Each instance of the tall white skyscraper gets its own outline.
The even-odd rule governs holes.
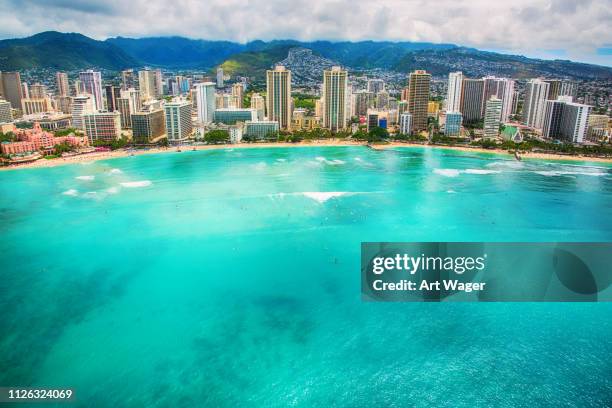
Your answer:
[[[349,118],[349,112],[347,111],[348,79],[348,75],[346,70],[342,70],[341,67],[335,66],[328,70],[324,70],[323,91],[323,104],[324,108],[323,117],[323,127],[329,129],[334,132],[345,129]]]
[[[497,98],[502,101],[501,122],[505,122],[508,121],[510,115],[512,114],[513,108],[514,95],[515,81],[511,79],[505,78],[499,78],[497,86]]]
[[[547,99],[549,88],[549,84],[539,79],[533,79],[527,82],[525,93],[525,98],[523,106],[523,123],[537,129],[542,129],[544,118],[545,102]]]
[[[461,71],[457,72],[451,72],[449,75],[447,96],[446,112],[456,112],[460,111],[461,99],[462,88],[463,80],[463,75]]]
[[[484,138],[495,138],[499,135],[499,131],[502,108],[502,101],[494,96],[492,96],[486,103],[483,130],[484,128]]]
[[[405,135],[410,135],[411,133],[411,127],[412,115],[409,113],[402,113],[400,116],[399,122],[400,130],[400,134]]]
[[[87,70],[79,73],[79,79],[80,79],[83,92],[92,95],[92,99],[94,104],[94,110],[103,110],[104,108],[101,73],[97,71]]]
[[[199,83],[195,85],[196,91],[196,101],[198,122],[202,124],[212,123],[214,119],[214,112],[216,108],[215,83],[211,82],[205,82],[203,83]]]
[[[284,66],[276,66],[274,70],[267,70],[267,94],[266,98],[268,119],[272,121],[278,121],[280,129],[288,129],[291,123],[292,113],[291,84],[291,71],[287,70]]]
[[[560,139],[573,143],[583,143],[586,139],[588,127],[588,118],[591,110],[591,106],[572,102],[572,96],[561,96],[556,100],[547,100],[545,104],[545,110],[543,123],[542,136],[547,138]]]
[[[71,115],[72,113],[72,124],[74,128],[85,130],[84,115],[87,114],[95,112],[95,105],[93,100],[93,96],[89,95],[80,95],[73,98],[71,106],[72,108]]]

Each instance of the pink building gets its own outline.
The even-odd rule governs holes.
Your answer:
[[[87,137],[68,136],[60,137],[54,137],[52,133],[43,130],[37,121],[31,129],[19,129],[14,126],[13,131],[18,141],[6,143],[2,143],[1,148],[3,154],[20,154],[37,151],[51,152],[55,145],[66,142],[76,147],[88,146],[88,141]]]

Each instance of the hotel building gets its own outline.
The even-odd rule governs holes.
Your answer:
[[[267,93],[266,97],[267,101],[267,113],[269,121],[277,121],[279,125],[280,129],[287,130],[290,126],[292,115],[291,82],[291,72],[284,67],[279,65],[273,70],[267,70],[266,75],[267,80],[266,83]]]

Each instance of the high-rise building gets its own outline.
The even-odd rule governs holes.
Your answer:
[[[367,91],[370,92],[375,95],[379,93],[380,92],[385,90],[385,84],[383,80],[381,79],[368,79],[367,84]]]
[[[460,111],[463,116],[463,121],[466,123],[472,123],[477,122],[482,119],[482,110],[484,90],[484,79],[474,79],[464,78],[462,86],[461,106]]]
[[[140,95],[143,100],[148,100],[160,98],[163,94],[163,90],[162,75],[161,70],[150,70],[146,69],[138,72],[139,80],[139,87]]]
[[[376,108],[381,110],[386,109],[389,107],[389,98],[390,100],[389,92],[385,90],[381,90],[383,91],[380,91],[376,94],[375,105]]]
[[[565,81],[561,83],[561,85],[559,95],[562,96],[571,96],[574,100],[577,96],[577,84],[574,82]]]
[[[596,114],[591,113],[588,119],[587,140],[593,142],[599,142],[599,139],[605,136],[606,132],[609,128],[610,118],[608,115]]]
[[[484,119],[484,125],[483,127],[484,131],[483,138],[488,139],[497,138],[499,134],[499,130],[501,117],[502,107],[502,101],[494,96],[489,99],[486,102],[485,114]]]
[[[84,120],[83,118],[85,114],[91,113],[95,111],[95,107],[92,95],[78,95],[80,96],[73,97],[71,105],[72,107],[71,116],[72,114],[72,124],[74,128],[81,129],[85,128]]]
[[[561,94],[561,84],[562,84],[561,80],[555,79],[546,79],[543,81],[549,84],[549,88],[547,96],[547,100],[557,100],[558,96],[562,95]]]
[[[542,131],[542,136],[546,138],[552,138],[559,137],[560,133],[561,117],[562,117],[563,109],[565,103],[564,100],[547,100],[545,103],[544,117]]]
[[[72,110],[72,97],[68,96],[57,96],[54,101],[55,105],[55,110],[59,111],[65,114],[70,114]]]
[[[13,118],[11,108],[11,103],[5,100],[0,99],[0,123],[8,123],[13,121]]]
[[[451,137],[456,137],[460,136],[461,131],[462,119],[462,114],[457,111],[452,112],[447,110],[445,121],[445,135]]]
[[[428,107],[430,88],[431,75],[423,70],[417,70],[409,74],[408,93],[408,112],[412,114],[412,132],[416,133],[427,129],[428,119]]]
[[[512,115],[515,92],[515,81],[511,79],[503,78],[499,78],[498,83],[497,98],[501,100],[502,104],[501,121],[504,122],[508,121],[511,114]]]
[[[105,87],[106,105],[106,109],[111,112],[118,110],[118,102],[117,100],[121,97],[120,92],[121,94],[121,87],[112,85],[106,85]]]
[[[85,93],[85,92],[82,81],[78,79],[76,79],[73,84],[74,88],[74,95],[77,96]]]
[[[367,114],[368,109],[374,107],[374,102],[375,98],[373,93],[365,90],[361,90],[353,93],[353,110],[352,114],[355,116],[363,116]]]
[[[572,102],[569,96],[561,97],[555,101],[546,101],[545,112],[543,122],[544,126],[542,132],[543,137],[561,139],[571,143],[583,143],[586,139],[591,106]]]
[[[202,83],[195,84],[196,90],[196,101],[198,122],[202,124],[207,124],[213,122],[214,118],[214,113],[216,108],[215,85],[213,82],[206,82]]]
[[[537,129],[542,129],[544,117],[545,102],[548,96],[549,88],[549,84],[539,79],[533,79],[527,82],[525,93],[525,98],[523,106],[523,123]]]
[[[265,116],[265,101],[264,97],[257,93],[253,93],[251,96],[250,102],[250,106],[251,108],[256,110],[258,120],[264,120]]]
[[[164,107],[165,115],[166,131],[169,143],[179,143],[188,139],[192,132],[191,111],[192,107],[190,102],[185,101],[173,101],[175,102],[166,103]]]
[[[448,82],[446,112],[459,112],[461,107],[461,99],[463,79],[463,73],[460,71],[456,72],[450,72]]]
[[[133,69],[129,69],[127,70],[123,70],[122,73],[122,90],[126,90],[137,87],[136,86],[135,81],[135,77]]]
[[[47,96],[46,87],[43,85],[39,83],[35,83],[30,87],[29,92],[29,97],[33,99],[39,99],[46,98]]]
[[[399,126],[399,131],[401,135],[410,135],[411,133],[411,127],[412,115],[408,113],[402,113],[401,115],[400,113]]]
[[[233,96],[235,102],[234,103],[236,108],[242,108],[243,106],[244,92],[244,88],[242,84],[243,83],[236,83],[232,85],[232,98]]]
[[[120,91],[120,96],[117,100],[117,109],[120,113],[121,126],[125,129],[128,129],[132,127],[132,121],[131,123],[132,114],[141,111],[142,107],[142,103],[139,91],[133,88],[128,89]]]
[[[30,98],[29,89],[28,83],[26,82],[22,82],[21,86],[22,88],[22,92],[23,98]]]
[[[345,129],[349,119],[349,113],[347,110],[348,72],[335,65],[329,70],[324,70],[323,89],[323,103],[324,107],[323,120],[323,127],[335,132]]]
[[[22,105],[21,101],[24,96],[21,81],[20,72],[2,72],[2,85],[3,93],[5,100],[11,103],[13,109],[21,109]]]
[[[267,70],[267,94],[266,98],[268,119],[272,121],[277,121],[281,130],[288,130],[291,123],[292,113],[291,86],[291,72],[283,66],[276,66],[274,70]]]
[[[216,77],[217,87],[222,88],[224,87],[224,73],[222,68],[217,68],[216,75]]]
[[[94,103],[94,109],[99,110],[104,110],[104,106],[101,73],[96,71],[91,70],[87,70],[79,73],[79,78],[82,84],[83,92],[92,95],[92,99]]]
[[[165,114],[163,109],[160,108],[148,111],[136,112],[131,115],[131,120],[133,136],[133,140],[137,143],[149,143],[164,135],[166,130],[165,123]]]
[[[98,111],[97,112],[87,113],[83,115],[84,128],[86,136],[88,137],[90,143],[96,140],[113,141],[121,138],[121,132],[120,113],[118,112]]]
[[[68,78],[67,74],[64,72],[57,72],[56,75],[56,80],[57,96],[61,97],[65,97],[70,95],[69,85]]]

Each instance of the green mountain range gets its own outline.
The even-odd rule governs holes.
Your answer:
[[[33,68],[51,68],[61,70],[67,70],[91,67],[97,67],[111,69],[120,69],[126,67],[140,65],[139,61],[118,47],[109,42],[103,41],[97,41],[77,33],[43,32],[27,38],[3,40],[0,41],[0,70],[21,70]]]
[[[255,41],[244,44],[226,41],[213,41],[173,37],[127,38],[119,37],[98,41],[76,33],[43,32],[23,39],[0,40],[0,70],[20,70],[32,68],[48,68],[62,70],[79,69],[93,67],[117,70],[122,68],[147,66],[178,69],[191,69],[212,70],[219,66],[232,75],[243,75],[262,79],[263,72],[277,62],[287,57],[288,50],[295,47],[311,49],[314,54],[356,70],[377,68],[402,72],[408,72],[415,69],[424,69],[435,75],[445,75],[452,71],[460,70],[469,76],[480,76],[490,74],[522,78],[540,76],[582,79],[612,80],[612,68],[563,60],[542,60],[490,52],[448,44],[377,41],[343,42],[318,41],[306,42],[291,40]]]

